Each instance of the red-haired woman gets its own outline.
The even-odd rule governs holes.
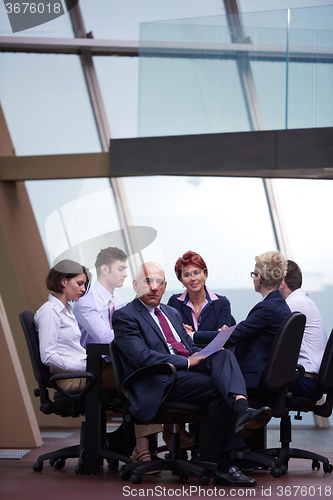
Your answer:
[[[225,326],[231,326],[231,318],[230,303],[228,299],[224,296],[217,295],[208,288],[206,284],[208,273],[207,267],[205,262],[199,254],[192,251],[188,251],[176,261],[175,272],[179,280],[185,286],[186,290],[183,294],[176,294],[170,297],[168,304],[180,311],[182,316],[187,333],[192,336],[194,343],[206,343],[216,336],[217,331]]]

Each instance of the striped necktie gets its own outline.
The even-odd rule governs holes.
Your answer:
[[[181,355],[185,357],[189,357],[189,352],[180,341],[179,343],[175,338],[173,333],[168,323],[161,310],[155,307],[154,311],[160,323],[163,332],[168,343],[171,344],[176,354],[177,354]]]

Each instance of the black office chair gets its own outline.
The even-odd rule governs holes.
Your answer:
[[[138,424],[147,423],[149,422],[141,422],[136,419],[131,409],[129,401],[128,392],[133,381],[143,376],[159,373],[170,373],[173,378],[173,382],[164,396],[157,413],[154,418],[149,423],[173,423],[171,459],[162,459],[153,455],[152,461],[146,462],[127,464],[123,466],[120,476],[124,480],[130,479],[133,484],[139,484],[142,480],[142,474],[152,471],[161,470],[169,470],[174,474],[178,474],[180,479],[188,479],[190,473],[197,475],[201,484],[206,485],[209,483],[210,475],[210,471],[215,470],[217,464],[209,462],[204,462],[200,461],[195,458],[191,460],[181,460],[180,435],[178,431],[178,424],[184,424],[188,422],[199,422],[208,418],[207,409],[190,403],[185,403],[169,402],[165,401],[173,385],[177,379],[177,371],[173,364],[165,363],[147,366],[138,370],[126,379],[124,379],[124,373],[118,348],[113,341],[110,346],[110,351],[118,394],[124,405],[125,411],[124,417],[126,421],[132,421]]]
[[[23,311],[19,316],[22,327],[26,340],[35,378],[38,384],[38,389],[34,389],[34,396],[40,398],[40,410],[45,414],[56,414],[62,417],[70,417],[74,418],[85,414],[85,397],[97,381],[92,373],[88,372],[81,372],[61,374],[50,376],[48,367],[43,364],[40,357],[38,334],[35,328],[33,312],[28,311]],[[85,422],[81,425],[80,444],[73,446],[64,448],[38,456],[37,462],[33,464],[33,470],[40,472],[43,470],[43,462],[47,460],[59,470],[64,468],[66,458],[79,458],[78,465],[74,468],[77,474],[84,472],[84,456],[85,442],[90,438],[85,431]],[[103,395],[102,404],[104,410],[101,417],[101,436],[104,437],[106,429],[106,421],[105,412],[110,409],[121,412],[122,406],[117,394],[113,395],[109,393]],[[77,378],[84,378],[88,381],[86,385],[81,391],[66,391],[57,385],[58,380]],[[118,461],[130,462],[129,458],[107,450],[101,449],[99,458],[108,460],[110,470],[118,469]],[[56,389],[53,401],[49,395],[49,388]]]
[[[295,372],[298,371],[299,377],[302,376],[302,367],[297,363],[305,325],[306,316],[298,312],[293,312],[283,321],[275,335],[267,360],[263,374],[260,388],[254,391],[248,390],[249,403],[250,407],[259,408],[264,405],[272,407],[274,417],[280,418],[280,434],[283,435],[284,431],[284,417],[288,415],[287,401],[289,397],[290,388],[295,381]],[[253,451],[237,452],[232,453],[233,458],[250,461],[258,464],[264,468],[269,469],[272,476],[277,477],[286,473],[287,469],[286,465],[279,457],[279,453],[277,449],[266,449],[266,434],[264,435],[263,449]],[[259,434],[264,432],[259,428]],[[255,439],[256,431],[253,435]],[[265,434],[267,430],[265,427]]]
[[[298,411],[294,419],[302,420],[301,412],[312,412],[316,415],[324,417],[328,417],[332,414],[333,394],[333,329],[326,346],[318,376],[318,384],[323,393],[326,397],[324,404],[321,405],[308,398],[295,396],[290,393],[286,400],[286,404],[288,411]],[[328,458],[313,452],[289,447],[289,443],[292,441],[291,436],[291,419],[289,413],[281,418],[281,423],[280,440],[281,444],[281,448],[269,450],[271,454],[278,457],[287,469],[290,458],[295,458],[308,459],[312,460],[312,469],[320,469],[320,462],[323,462],[323,471],[330,474],[333,470],[333,466],[329,462]]]

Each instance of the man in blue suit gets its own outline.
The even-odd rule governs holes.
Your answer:
[[[242,438],[247,437],[257,428],[264,426],[271,419],[272,411],[267,406],[256,411],[248,406],[244,379],[234,355],[229,350],[221,350],[207,357],[194,354],[200,351],[192,342],[191,338],[186,334],[180,313],[171,307],[159,304],[166,289],[166,283],[163,269],[156,263],[146,263],[138,269],[133,284],[137,297],[125,307],[116,311],[113,316],[113,324],[115,335],[115,341],[121,352],[121,357],[126,377],[140,368],[150,364],[166,362],[174,365],[177,370],[177,380],[167,397],[167,401],[189,402],[207,407],[211,427],[213,432],[217,466],[213,483],[234,486],[256,486],[256,481],[245,476],[231,461],[230,451],[243,445]],[[154,417],[167,387],[171,382],[169,375],[161,374],[134,382],[129,394],[131,406],[137,418],[144,422]]]

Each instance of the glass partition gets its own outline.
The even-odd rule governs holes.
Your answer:
[[[87,32],[93,30],[94,38],[105,39],[130,40],[139,40],[139,23],[149,21],[158,21],[162,19],[169,19],[204,16],[205,15],[219,15],[225,12],[223,0],[186,0],[170,0],[166,1],[146,0],[128,0],[121,2],[118,0],[98,0],[98,2],[91,0],[80,0],[80,7],[82,11]]]
[[[140,61],[139,136],[189,134],[255,130],[333,126],[332,68],[333,64],[333,5],[313,8],[250,13],[241,16],[241,27],[236,16],[220,16],[141,24],[140,39]]]

